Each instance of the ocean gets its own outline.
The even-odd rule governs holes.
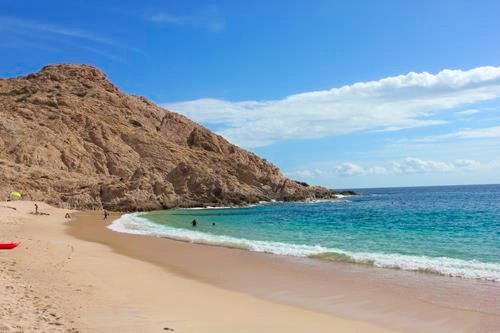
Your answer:
[[[281,255],[308,257],[329,261],[337,261],[395,269],[424,272],[471,279],[479,279],[500,282],[500,185],[470,185],[466,186],[449,186],[359,189],[355,191],[360,195],[341,197],[335,200],[324,200],[289,203],[282,202],[264,203],[244,207],[177,209],[144,213],[125,214],[109,226],[114,231],[169,238],[205,244],[218,245]],[[197,222],[197,227],[191,225],[194,218]]]

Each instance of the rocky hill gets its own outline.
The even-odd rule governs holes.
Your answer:
[[[276,166],[228,142],[223,138],[182,116],[155,105],[143,97],[131,96],[123,93],[112,84],[100,70],[86,65],[49,65],[38,72],[23,77],[0,80],[0,196],[5,199],[13,189],[22,192],[25,198],[45,201],[60,206],[84,209],[145,210],[184,206],[245,204],[265,200],[297,200],[332,197],[333,193],[325,188],[309,186],[286,178]]]

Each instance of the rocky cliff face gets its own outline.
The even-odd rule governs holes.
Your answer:
[[[159,107],[142,97],[130,96],[121,92],[96,68],[84,65],[51,65],[43,68],[40,72],[23,77],[0,80],[0,196],[5,199],[12,190],[22,191],[25,198],[45,201],[62,206],[84,209],[147,210],[179,206],[226,205],[250,203],[265,200],[297,200],[332,197],[333,193],[326,189],[298,183],[285,177],[274,165],[228,142],[223,138],[182,116]]]

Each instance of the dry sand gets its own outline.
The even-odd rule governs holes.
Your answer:
[[[68,211],[51,207],[43,203],[38,203],[41,212],[51,214],[47,216],[32,215],[34,202],[0,202],[0,241],[16,240],[23,242],[16,250],[0,251],[0,332],[168,332],[171,328],[176,332],[215,332],[219,333],[262,332],[390,332],[386,329],[361,321],[349,320],[292,306],[280,304],[241,293],[222,289],[178,274],[156,265],[117,253],[107,246],[74,238],[66,233],[68,221],[63,218]]]

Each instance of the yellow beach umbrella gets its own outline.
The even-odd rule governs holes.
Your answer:
[[[20,192],[14,191],[10,193],[10,195],[11,199],[16,200],[22,199],[21,198],[22,196]]]

